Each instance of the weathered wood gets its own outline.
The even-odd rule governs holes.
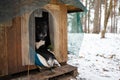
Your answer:
[[[12,74],[12,73],[17,71],[17,59],[16,48],[17,50],[16,45],[16,21],[14,18],[12,26],[8,28],[7,29],[6,33],[7,31],[7,38],[6,36],[7,42],[7,47],[8,61],[8,65],[9,65],[8,69],[8,73],[11,74]]]
[[[60,77],[56,80],[76,80],[76,78],[70,75],[65,75]]]
[[[30,46],[29,45],[29,15],[30,14],[26,13],[22,15],[21,20],[21,39],[22,43],[21,41],[22,53],[22,63],[23,65],[27,65],[30,64],[30,60],[29,51]]]
[[[62,55],[61,59],[62,57],[63,61],[61,62],[67,62],[67,56],[68,58],[67,54],[68,56],[67,51],[68,51],[67,48],[67,10],[65,6],[66,5],[60,5],[61,10],[59,11],[61,11],[61,15],[60,19],[61,23],[60,24],[60,28],[63,30],[60,31],[61,37],[60,35],[62,42],[61,41],[62,45],[61,43],[60,45],[62,49],[60,50],[63,52],[59,53]],[[61,53],[62,53],[63,54],[61,54]]]
[[[7,26],[6,28],[6,26],[0,27],[0,36],[1,34],[0,43],[0,64],[4,64],[1,66],[0,67],[0,75],[2,76],[10,74],[18,73],[19,72],[26,71],[28,70],[28,66],[23,66],[22,61],[22,55],[21,51],[22,53],[22,50],[21,37],[22,39],[21,34],[21,17],[17,17],[13,19],[13,22],[11,27]],[[34,69],[37,67],[35,66],[29,66],[29,69]]]
[[[7,75],[8,73],[8,63],[7,50],[6,51],[7,47],[6,46],[7,42],[6,35],[7,37],[6,32],[6,27],[8,26],[3,25],[5,26],[0,26],[0,65],[1,63],[0,70],[0,76]]]
[[[15,20],[16,22],[13,23],[16,25],[14,25],[16,28],[16,54],[17,66],[16,64],[17,68],[17,71],[15,72],[21,72],[22,63],[22,59],[21,48],[21,17],[16,17]]]
[[[65,5],[61,4],[57,5],[49,4],[44,7],[46,10],[52,14],[53,20],[53,25],[54,35],[53,33],[54,37],[54,51],[55,55],[58,60],[58,61],[62,63],[62,62],[66,62],[67,60],[67,21],[66,23],[67,19],[67,9]]]
[[[77,69],[78,68],[68,65],[63,65],[65,66],[58,67],[53,69],[53,71],[49,70],[45,70],[41,72],[39,72],[37,71],[29,74],[29,76],[28,78],[28,74],[27,74],[23,76],[19,76],[18,78],[10,79],[13,80],[19,80],[17,79],[27,80],[29,78],[29,80],[58,80],[62,77],[65,77],[62,79],[66,78],[70,78],[75,77],[77,76],[73,76],[75,75],[73,74],[75,70],[76,73]],[[75,74],[76,75],[77,75],[77,73]]]

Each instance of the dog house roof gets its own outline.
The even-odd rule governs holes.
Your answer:
[[[2,23],[9,20],[18,15],[20,15],[26,12],[28,12],[36,9],[50,3],[51,0],[0,0],[0,23]],[[68,12],[72,12],[76,11],[76,12],[80,11],[78,12],[82,11],[86,12],[87,11],[85,6],[84,8],[84,5],[79,1],[81,0],[56,0],[59,2],[67,5]]]

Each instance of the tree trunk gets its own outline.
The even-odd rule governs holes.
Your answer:
[[[87,14],[85,17],[85,22],[84,31],[86,34],[87,30]],[[86,1],[86,8],[87,6],[87,0]]]
[[[94,20],[93,33],[99,33],[99,26],[100,28],[99,23],[99,6],[100,8],[99,4],[100,6],[100,0],[95,0],[95,4],[94,9],[95,9],[94,16],[95,14],[94,19]]]
[[[118,29],[117,31],[118,28],[117,25],[118,19],[116,19],[116,33],[118,33]]]
[[[100,1],[100,6],[99,4],[100,8],[100,13],[99,24],[99,33],[101,29],[101,0]]]
[[[113,30],[113,11],[111,11],[111,26],[110,31],[112,34]]]
[[[89,27],[90,29],[89,23],[90,25],[90,4],[91,0],[89,0],[89,6],[88,17],[88,29],[87,30],[89,34],[90,30]]]
[[[107,10],[107,6],[106,5],[105,11],[106,15],[105,13],[106,17],[105,15],[104,26],[104,30],[102,30],[101,34],[101,38],[105,38],[105,34],[107,26],[109,15],[110,17],[110,13],[112,10],[112,0],[110,0],[109,8],[107,12],[106,8]],[[105,1],[106,1],[107,0],[105,0]]]
[[[117,33],[117,28],[116,24],[117,24],[116,14],[116,10],[115,9],[117,5],[117,0],[114,0],[114,23],[115,29],[115,33]]]
[[[113,7],[114,11],[114,15],[113,13],[114,17],[114,33],[116,33],[116,29],[115,22],[115,12],[116,14],[115,9],[115,0],[114,1],[114,7],[113,5],[114,9]]]

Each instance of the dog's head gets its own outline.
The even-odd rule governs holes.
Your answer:
[[[44,22],[42,22],[36,25],[36,42],[39,42],[40,40],[44,40],[47,35],[47,24]]]

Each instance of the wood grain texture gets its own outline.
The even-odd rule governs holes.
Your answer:
[[[7,31],[7,38],[6,36],[7,42],[7,47],[8,61],[8,72],[9,74],[17,71],[17,59],[16,48],[17,50],[16,45],[16,24],[15,26],[16,22],[15,19],[14,19],[11,27],[7,28],[6,33]]]
[[[22,15],[21,20],[21,39],[22,43],[21,41],[22,53],[22,63],[23,65],[27,65],[30,64],[29,56],[30,58],[29,53],[29,25],[28,27],[29,21],[29,15],[30,14],[26,13]]]
[[[22,66],[22,58],[21,49],[22,51],[21,47],[22,49],[21,44],[21,17],[16,17],[15,20],[14,24],[16,25],[14,25],[16,28],[16,54],[17,66],[16,64],[17,68],[17,71],[15,72],[21,72]]]
[[[53,36],[54,40],[54,51],[55,55],[58,60],[58,61],[62,63],[63,62],[67,62],[67,9],[65,5],[61,4],[56,4],[58,5],[53,4],[49,4],[44,7],[46,10],[52,14],[53,19],[53,23],[54,37]]]
[[[76,77],[78,73],[75,71],[77,71],[77,67],[75,67],[68,65],[63,65],[65,66],[58,67],[53,69],[52,73],[51,70],[43,70],[42,72],[34,71],[33,72],[31,71],[29,75],[29,78],[27,74],[23,76],[19,76],[21,77],[10,79],[13,80],[18,80],[20,79],[25,80],[29,80],[27,79],[32,80],[65,80],[67,76],[68,77],[69,77],[69,79],[67,78],[69,80],[70,80],[71,77]]]
[[[8,41],[4,38],[7,36],[5,31],[6,27],[5,24],[4,26],[0,26],[0,65],[1,63],[0,68],[0,76],[7,75],[8,73],[8,63],[7,50],[6,46],[7,42]]]

